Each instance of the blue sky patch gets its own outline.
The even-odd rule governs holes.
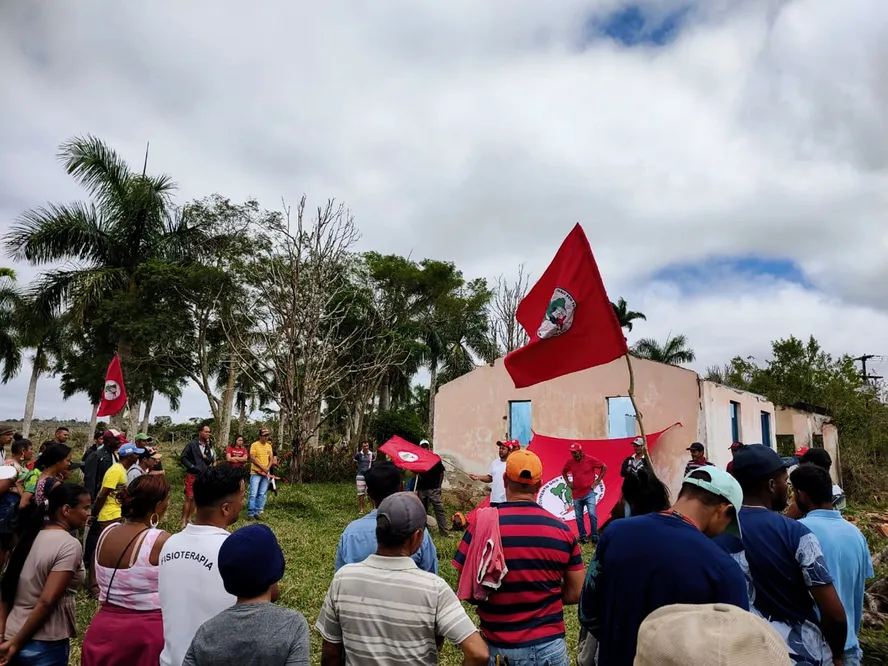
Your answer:
[[[813,287],[797,263],[787,258],[750,256],[739,257],[716,257],[694,262],[673,264],[660,269],[652,276],[652,280],[674,283],[686,292],[698,291],[711,286],[716,282],[732,277],[738,277],[747,279],[767,278],[795,283],[808,288]]]
[[[692,5],[688,4],[668,12],[652,12],[644,8],[641,3],[633,3],[625,6],[603,17],[597,16],[592,17],[587,21],[585,33],[587,43],[599,39],[610,39],[628,47],[645,46],[666,46],[675,40],[687,22]]]

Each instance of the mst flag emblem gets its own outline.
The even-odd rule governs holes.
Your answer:
[[[565,290],[559,287],[554,290],[545,315],[537,333],[538,338],[543,339],[555,337],[568,331],[573,323],[576,306],[576,300]]]

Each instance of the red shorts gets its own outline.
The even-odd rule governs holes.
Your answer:
[[[194,499],[194,495],[193,486],[197,475],[191,474],[186,474],[184,481],[184,491],[186,499]]]

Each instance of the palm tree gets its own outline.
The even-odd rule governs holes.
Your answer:
[[[132,305],[139,292],[139,270],[152,262],[191,264],[199,247],[210,242],[203,222],[190,227],[186,217],[174,215],[171,197],[176,187],[167,175],[151,176],[133,171],[114,150],[95,137],[76,137],[61,146],[59,156],[66,169],[87,191],[93,200],[89,203],[52,204],[25,212],[6,236],[6,244],[12,258],[36,265],[70,262],[74,266],[50,269],[39,278],[34,289],[37,307],[48,313],[69,309],[74,326],[85,326],[91,314],[95,314],[102,303],[119,296]],[[110,342],[117,344],[121,360],[126,362],[131,353],[131,342],[122,334],[114,334]]]
[[[655,339],[647,338],[639,340],[633,348],[632,353],[637,357],[672,365],[691,363],[695,360],[695,353],[688,345],[687,338],[683,335],[671,336],[671,334],[661,346]]]
[[[0,269],[0,324],[0,366],[2,370],[0,374],[0,384],[5,384],[12,380],[18,373],[21,367],[23,349],[21,345],[18,328],[18,318],[21,311],[22,296],[14,284],[15,274],[11,269]]]
[[[621,327],[631,332],[633,328],[633,321],[640,319],[646,321],[646,317],[643,313],[629,310],[625,299],[620,297],[616,303],[610,302],[613,308]]]
[[[19,343],[23,349],[34,349],[31,359],[31,374],[25,403],[22,430],[22,434],[26,439],[30,433],[30,428],[33,417],[38,382],[41,376],[54,371],[54,360],[61,357],[65,338],[63,331],[64,322],[63,318],[46,313],[34,306],[33,297],[25,297],[20,302],[15,324],[19,332]]]

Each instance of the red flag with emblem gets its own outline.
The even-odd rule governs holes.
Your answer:
[[[549,266],[518,307],[515,317],[531,338],[527,344],[505,356],[505,366],[518,389],[610,362],[628,353],[627,343],[604,286],[587,238],[581,226],[577,224],[564,241]]]
[[[115,355],[108,367],[101,401],[97,412],[97,416],[112,416],[123,410],[127,402],[127,398],[119,356]]]
[[[564,482],[562,474],[565,463],[571,458],[570,445],[576,442],[582,445],[584,453],[597,459],[607,466],[605,477],[595,490],[596,498],[596,512],[599,528],[607,520],[622,494],[622,478],[620,474],[623,461],[634,453],[632,445],[635,437],[600,440],[562,439],[534,433],[527,450],[534,452],[541,459],[542,469],[541,486],[536,498],[537,503],[545,509],[568,524],[574,532],[578,533],[571,491]],[[673,426],[664,430],[647,436],[648,450],[651,455],[655,452],[661,436]],[[490,505],[488,497],[477,508]],[[470,523],[473,519],[474,511],[466,517]]]
[[[398,436],[394,436],[379,448],[379,451],[389,456],[394,464],[398,467],[416,473],[425,473],[442,460],[438,455],[428,450],[413,444]]]

